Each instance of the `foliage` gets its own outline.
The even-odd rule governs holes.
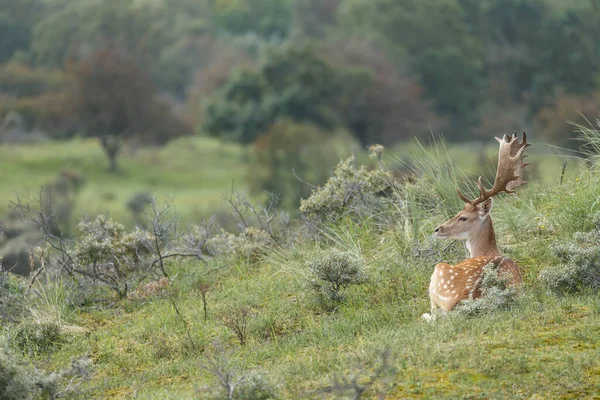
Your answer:
[[[0,63],[4,63],[20,52],[25,51],[29,48],[34,27],[42,18],[46,7],[45,3],[40,0],[2,0],[0,3]]]
[[[595,93],[590,96],[582,96],[564,95],[558,96],[553,104],[540,110],[534,117],[535,123],[545,132],[545,136],[554,143],[570,148],[576,148],[581,144],[577,142],[577,136],[574,132],[574,128],[572,124],[577,124],[581,126],[586,126],[588,121],[596,118],[600,109],[600,93]]]
[[[9,348],[4,337],[0,337],[0,398],[7,400],[53,399],[66,396],[75,392],[83,381],[88,378],[91,363],[89,359],[85,358],[71,359],[71,366],[56,373],[48,373],[34,366],[22,359]],[[67,388],[61,389],[62,384],[68,380]]]
[[[384,398],[389,391],[395,375],[397,372],[392,362],[393,358],[389,349],[381,350],[372,355],[370,354],[365,357],[356,357],[355,364],[351,366],[350,372],[342,376],[335,376],[331,385],[317,391],[320,393],[329,393],[333,394],[338,398],[344,397],[355,400],[359,400],[371,395],[376,395],[380,398]]]
[[[206,115],[205,128],[207,132],[244,143],[251,143],[275,121],[280,118],[290,118],[298,122],[311,122],[327,128],[332,127],[334,118],[331,104],[338,89],[338,76],[332,67],[309,48],[291,48],[271,51],[266,61],[258,72],[243,70],[235,74],[210,102],[206,104],[205,111]]]
[[[432,130],[437,131],[442,122],[435,116],[429,101],[425,99],[423,88],[405,66],[398,68],[384,51],[380,50],[373,41],[355,38],[332,40],[324,44],[322,51],[324,57],[339,68],[352,68],[358,71],[363,70],[369,74],[363,80],[355,79],[363,76],[357,73],[352,83],[344,82],[345,87],[338,100],[340,112],[347,127],[357,138],[363,146],[379,143],[388,145],[415,137],[419,137]]]
[[[335,164],[341,156],[338,144],[343,140],[341,136],[336,142],[337,137],[331,137],[316,126],[309,124],[297,124],[289,120],[284,120],[274,123],[266,132],[257,139],[255,146],[256,161],[249,167],[247,179],[253,194],[259,194],[264,191],[275,194],[278,198],[280,207],[285,210],[293,210],[297,208],[301,198],[307,198],[310,194],[312,188],[325,182]],[[298,178],[311,183],[309,184],[299,184]]]
[[[98,271],[101,276],[108,278],[112,281],[118,282],[127,277],[141,257],[151,252],[151,244],[154,239],[149,233],[139,230],[127,234],[123,225],[113,221],[104,216],[100,216],[93,220],[79,222],[78,227],[79,234],[75,246],[75,250],[78,264],[83,268],[91,272]]]
[[[333,29],[337,23],[337,12],[343,0],[298,0],[294,2],[295,20],[303,34],[310,37],[324,37],[329,31]]]
[[[334,249],[315,253],[308,261],[307,265],[311,275],[309,279],[309,284],[318,294],[326,299],[335,303],[342,301],[345,297],[341,290],[351,285],[361,284],[365,282],[367,277],[364,260],[358,258],[355,254]]]
[[[292,21],[291,4],[291,0],[211,0],[213,10],[217,26],[226,31],[233,34],[242,34],[253,33],[268,39],[280,40],[285,38],[289,33]]]
[[[156,97],[156,90],[151,80],[137,65],[134,60],[124,53],[114,49],[99,50],[85,60],[71,66],[71,72],[76,83],[76,88],[69,102],[80,122],[86,135],[99,138],[106,153],[109,158],[111,170],[117,171],[117,156],[121,149],[123,141],[138,137],[147,144],[163,144],[175,137],[189,132],[189,128],[177,117],[173,114],[167,105]]]
[[[362,217],[376,215],[385,209],[389,203],[386,199],[386,193],[394,184],[394,180],[390,171],[380,164],[370,171],[364,166],[356,167],[356,158],[352,156],[338,163],[333,175],[323,186],[314,191],[309,198],[301,202],[300,211],[308,220],[319,221],[336,220],[347,214]]]
[[[64,340],[60,325],[56,322],[44,321],[45,322],[29,321],[25,321],[18,325],[14,334],[13,343],[22,351],[32,353],[32,354],[49,352],[52,348],[61,344]]]
[[[276,390],[264,375],[256,370],[247,370],[241,366],[239,361],[234,358],[231,352],[225,349],[221,343],[217,342],[213,342],[212,346],[205,353],[201,365],[201,367],[212,375],[218,382],[218,388],[211,398],[233,400],[275,400],[279,398]],[[206,391],[202,394],[206,397]]]
[[[390,42],[406,51],[409,55],[414,69],[418,74],[427,94],[434,99],[436,108],[440,113],[450,115],[457,120],[468,120],[480,101],[480,90],[484,85],[483,47],[481,41],[469,32],[470,30],[463,17],[464,11],[457,0],[434,1],[407,0],[399,3],[392,0],[378,0],[367,3],[360,1],[349,2],[348,8],[346,12],[347,24],[378,32]],[[466,87],[476,87],[480,89],[471,90]]]
[[[497,268],[494,264],[488,264],[483,269],[481,281],[474,286],[481,289],[481,297],[476,299],[470,298],[462,301],[453,311],[458,318],[479,315],[485,313],[489,313],[510,308],[515,303],[519,290],[514,285],[510,285],[510,276],[499,272]]]
[[[64,90],[64,87],[69,85],[69,80],[67,75],[61,70],[45,70],[32,68],[20,63],[12,62],[0,66],[0,90],[3,94],[18,97],[23,97],[38,96],[47,92]]]
[[[52,398],[57,391],[56,375],[47,375],[43,372],[29,365],[11,352],[4,342],[0,350],[0,398],[8,400],[35,399]]]
[[[552,251],[556,257],[560,260],[561,264],[542,269],[539,276],[540,280],[553,292],[561,294],[584,291],[587,288],[597,291],[600,287],[600,242],[597,230],[589,232],[579,232],[574,234],[572,240],[566,243],[557,243],[553,245]]]

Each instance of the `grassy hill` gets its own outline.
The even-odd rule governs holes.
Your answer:
[[[524,273],[524,290],[510,307],[474,316],[455,315],[430,324],[420,318],[429,308],[426,286],[437,261],[457,262],[468,256],[462,245],[431,239],[433,228],[458,210],[453,185],[457,170],[442,168],[449,156],[441,149],[424,151],[412,147],[403,149],[421,161],[422,175],[395,193],[393,205],[373,214],[353,214],[319,226],[316,238],[304,235],[299,222],[293,224],[282,242],[266,242],[243,235],[246,247],[206,259],[206,263],[172,258],[167,264],[169,283],[148,276],[123,299],[97,288],[83,293],[67,279],[49,276],[44,283],[37,283],[25,303],[34,316],[55,316],[65,328],[48,341],[30,331],[31,321],[2,326],[24,357],[50,372],[62,369],[72,357],[89,356],[93,362],[93,373],[81,388],[80,398],[200,399],[224,396],[214,371],[216,365],[238,377],[247,374],[245,389],[234,398],[352,398],[352,384],[365,385],[364,398],[404,399],[409,398],[542,398],[565,399],[600,397],[600,296],[592,289],[557,295],[539,279],[542,269],[561,263],[551,248],[557,243],[572,243],[574,232],[595,230],[600,186],[597,171],[572,166],[559,185],[560,164],[538,155],[549,170],[521,191],[519,198],[498,197],[492,215],[502,252],[516,260]],[[233,179],[244,174],[241,149],[204,139],[186,139],[159,151],[145,150],[123,161],[123,175],[115,177],[105,173],[104,158],[92,142],[77,142],[30,149],[2,149],[4,167],[12,166],[15,176],[12,185],[35,190],[35,182],[21,182],[36,171],[40,184],[65,166],[82,172],[90,179],[78,203],[94,210],[110,209],[113,216],[126,216],[122,204],[131,193],[151,187],[157,195],[174,195],[179,211],[188,217],[217,205],[222,192],[227,192]],[[323,301],[310,285],[310,262],[331,248],[347,252],[364,262],[366,281],[343,290],[343,300],[333,305]],[[474,157],[474,150],[461,149],[461,162]],[[210,282],[205,319],[202,291]],[[393,153],[384,159],[388,164],[397,163]],[[96,192],[115,194],[97,198]],[[6,194],[8,181],[1,186]]]

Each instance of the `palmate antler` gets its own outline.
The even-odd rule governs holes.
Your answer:
[[[459,197],[465,202],[474,206],[502,192],[513,194],[516,188],[526,183],[523,179],[525,168],[528,164],[523,162],[525,148],[529,146],[525,132],[523,132],[523,139],[519,141],[516,131],[512,136],[504,135],[502,139],[496,138],[500,144],[497,171],[493,186],[489,191],[485,189],[482,183],[482,177],[480,176],[477,182],[480,194],[478,198],[470,200],[457,189]]]

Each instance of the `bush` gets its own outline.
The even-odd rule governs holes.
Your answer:
[[[484,267],[481,282],[479,286],[482,296],[476,299],[470,298],[461,302],[454,310],[455,314],[462,317],[467,316],[474,316],[480,314],[490,313],[499,310],[508,309],[514,302],[518,294],[518,289],[514,285],[510,285],[510,275],[499,273],[496,265],[489,264]]]
[[[368,170],[365,166],[356,167],[356,157],[352,156],[339,163],[334,172],[325,185],[314,191],[309,198],[301,202],[300,211],[306,219],[313,222],[336,221],[346,215],[361,217],[374,216],[386,209],[389,203],[387,194],[395,184],[391,172],[380,164],[372,170]]]
[[[78,262],[82,265],[110,269],[112,274],[119,276],[125,276],[141,255],[150,251],[147,245],[152,239],[147,232],[137,230],[132,233],[127,234],[123,225],[102,215],[92,220],[83,220],[78,225],[79,236],[76,243],[76,250]]]
[[[351,253],[332,249],[330,250],[317,252],[308,262],[308,267],[311,273],[309,284],[317,292],[319,296],[323,296],[322,300],[330,301],[337,303],[343,300],[345,296],[340,291],[353,284],[360,284],[366,282],[365,262]]]
[[[91,361],[86,357],[72,359],[70,366],[56,373],[47,373],[24,361],[10,350],[4,338],[0,337],[0,399],[7,400],[52,399],[65,396],[76,391],[78,387],[88,376]],[[60,390],[61,383],[69,378],[69,383],[66,389]]]
[[[126,233],[125,228],[119,223],[115,222],[102,215],[93,220],[83,220],[78,225],[79,235],[75,243],[76,262],[83,276],[106,283],[122,295],[126,292],[126,280],[130,275],[141,263],[143,257],[153,254],[154,236],[146,230],[137,229],[130,233]]]
[[[4,345],[0,344],[0,399],[7,400],[23,400],[32,399],[53,398],[58,390],[57,376],[53,374],[48,375],[26,363],[15,355]]]
[[[578,292],[588,288],[596,290],[600,289],[600,239],[598,231],[583,233],[575,233],[571,242],[552,246],[552,251],[562,262],[561,264],[543,269],[540,273],[539,278],[546,286],[552,292],[561,294]]]
[[[237,400],[274,400],[279,398],[276,388],[272,384],[265,375],[257,371],[251,371],[235,392],[233,398]]]

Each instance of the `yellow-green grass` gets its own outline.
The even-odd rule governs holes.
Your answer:
[[[215,378],[201,368],[204,353],[216,338],[233,351],[233,357],[250,369],[260,369],[276,384],[282,398],[340,398],[340,394],[328,396],[315,390],[330,384],[333,376],[353,373],[357,358],[367,359],[385,346],[393,351],[393,386],[387,386],[387,399],[469,398],[504,399],[550,398],[555,399],[599,398],[600,394],[600,295],[591,291],[561,297],[548,293],[538,280],[539,271],[556,261],[548,249],[556,240],[568,240],[574,229],[589,229],[600,187],[596,174],[580,171],[580,180],[552,186],[535,185],[518,199],[498,197],[493,210],[500,247],[522,267],[525,284],[523,293],[512,309],[474,318],[447,318],[428,325],[419,316],[428,310],[427,288],[429,277],[441,254],[414,256],[397,246],[397,231],[375,232],[368,223],[345,222],[333,228],[330,246],[359,252],[366,260],[369,282],[349,289],[346,301],[333,311],[325,311],[314,303],[314,294],[305,286],[306,260],[316,250],[309,244],[268,252],[259,262],[249,265],[240,259],[225,262],[216,277],[217,285],[209,297],[209,318],[204,322],[200,295],[192,288],[208,266],[198,263],[171,262],[168,269],[175,278],[170,299],[163,295],[144,300],[122,300],[104,308],[84,309],[68,321],[88,329],[88,334],[73,335],[53,352],[32,357],[41,365],[52,370],[65,365],[72,356],[89,353],[94,361],[96,373],[86,387],[88,397],[121,399],[130,398],[175,399],[204,398],[206,387],[217,385]],[[247,305],[254,311],[248,327],[248,342],[243,348],[222,321]],[[443,261],[454,262],[465,257],[464,251],[447,253]],[[515,214],[520,218],[520,229],[513,228]],[[174,310],[173,300],[183,315],[184,323]],[[373,367],[366,366],[363,372],[367,375]],[[384,382],[377,382],[376,388],[384,388]]]
[[[82,175],[87,181],[77,197],[75,217],[108,213],[117,220],[127,222],[131,217],[125,203],[137,192],[149,192],[161,202],[172,200],[179,215],[183,218],[197,220],[208,215],[221,205],[222,199],[231,189],[232,183],[236,182],[236,187],[243,190],[246,166],[243,160],[244,148],[233,144],[224,144],[217,140],[203,137],[195,137],[176,140],[163,148],[140,149],[134,152],[128,148],[119,158],[121,169],[117,174],[109,173],[107,160],[97,140],[76,140],[28,145],[0,145],[0,213],[6,212],[10,201],[15,199],[17,194],[22,197],[37,196],[41,186],[50,182],[61,170],[66,169]]]

